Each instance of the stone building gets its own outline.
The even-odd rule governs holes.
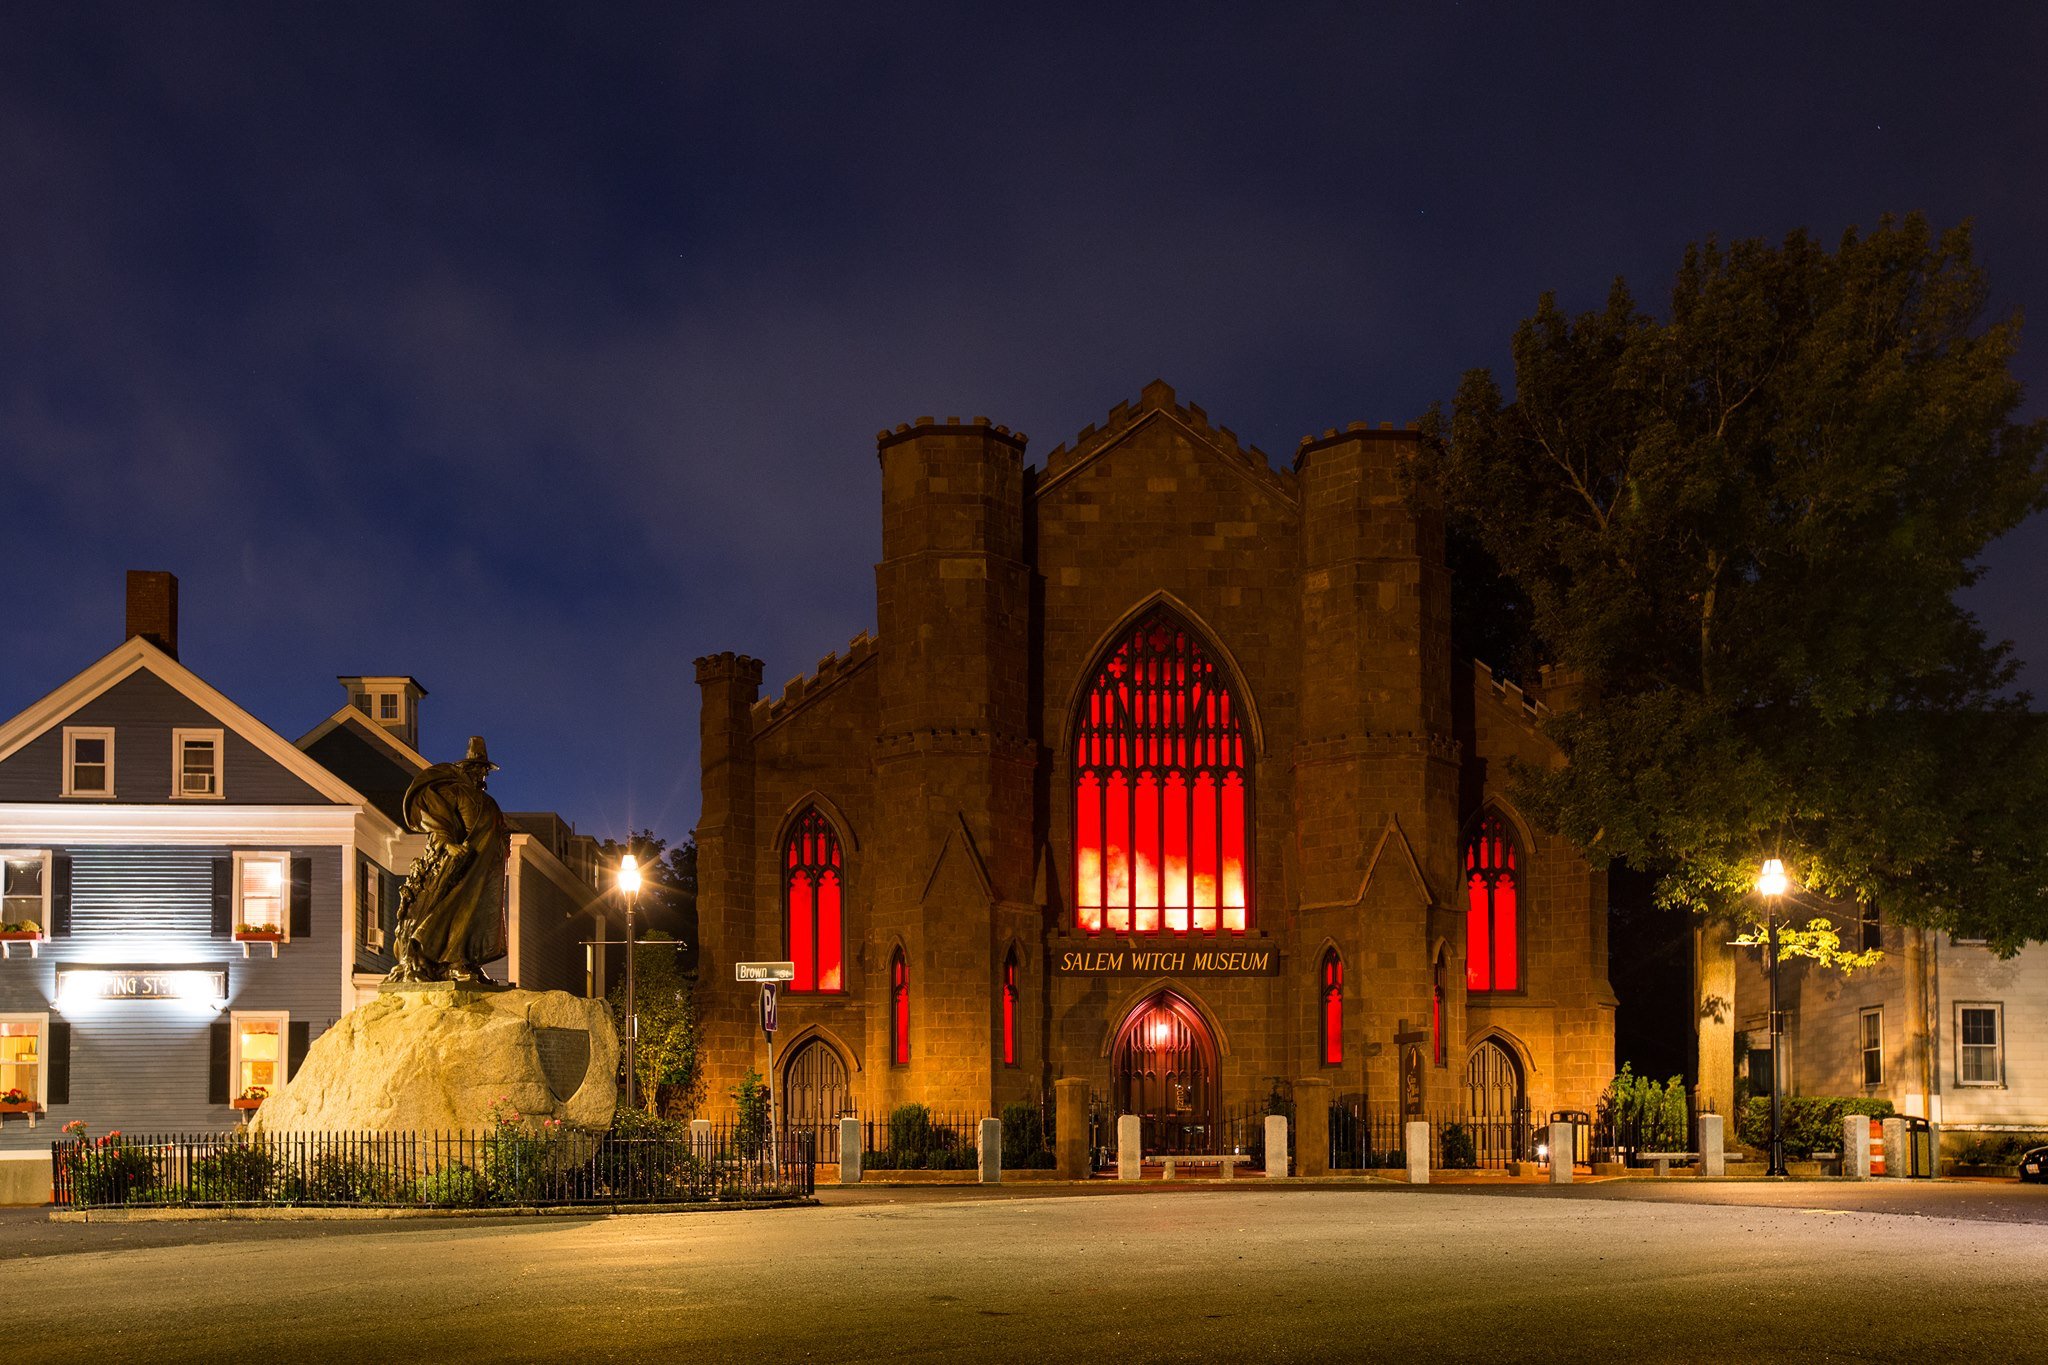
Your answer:
[[[1024,464],[1025,436],[984,420],[924,419],[879,434],[884,557],[876,569],[878,629],[763,699],[760,662],[731,652],[700,659],[703,805],[699,829],[702,1024],[714,1097],[750,1066],[769,1071],[753,988],[733,982],[735,960],[791,960],[799,978],[781,999],[775,1063],[786,1107],[799,1121],[917,1101],[978,1114],[1041,1098],[1057,1078],[1082,1077],[1118,1111],[1144,1114],[1148,1147],[1215,1146],[1226,1114],[1261,1105],[1276,1081],[1327,1080],[1335,1097],[1508,1120],[1554,1108],[1590,1109],[1613,1070],[1603,877],[1559,839],[1529,824],[1505,799],[1508,761],[1554,762],[1535,699],[1454,653],[1441,518],[1410,507],[1399,476],[1417,432],[1358,424],[1305,441],[1284,470],[1156,381],[1034,468]]]

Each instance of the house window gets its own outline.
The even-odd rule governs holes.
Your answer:
[[[1016,1016],[1018,997],[1016,949],[1012,948],[1007,954],[1003,968],[1001,1033],[1003,1063],[1009,1066],[1016,1066]]]
[[[69,797],[112,797],[114,793],[114,758],[115,734],[112,728],[65,727],[62,733],[64,764],[62,795]]]
[[[1861,1009],[1859,1016],[1862,1080],[1864,1087],[1875,1087],[1883,1084],[1883,1036],[1881,1007]]]
[[[360,926],[360,941],[363,947],[372,951],[381,951],[385,945],[382,904],[383,878],[380,869],[366,858],[359,861],[359,879],[357,901]]]
[[[1861,903],[1859,915],[1861,951],[1876,951],[1882,949],[1882,928],[1879,910],[1875,904],[1868,901]]]
[[[381,721],[396,721],[400,718],[399,701],[398,695],[393,692],[379,692],[377,696],[378,713],[377,718]]]
[[[235,856],[235,890],[234,923],[236,933],[286,933],[288,924],[287,905],[289,886],[289,854],[237,852]]]
[[[223,794],[221,780],[221,753],[223,745],[223,731],[178,729],[173,731],[173,789],[171,794],[174,799],[220,798]]]
[[[891,1057],[894,1065],[907,1066],[910,1061],[910,1024],[908,970],[903,951],[899,946],[892,957],[890,969],[891,995]]]
[[[366,716],[371,714],[371,702],[367,693],[360,691],[353,691],[351,695],[351,702],[354,707]]]
[[[815,806],[805,812],[790,832],[784,851],[784,883],[788,950],[796,971],[788,989],[798,992],[839,992],[845,989],[843,962],[843,871],[841,845],[831,824]]]
[[[47,1105],[47,1073],[44,1061],[47,1052],[48,1014],[0,1015],[0,1094],[18,1090],[22,1097],[40,1106]]]
[[[1194,631],[1177,614],[1161,607],[1148,614],[1114,649],[1095,675],[1081,704],[1074,747],[1076,925],[1081,932],[1244,932],[1250,923],[1251,845],[1249,748],[1241,722],[1241,705]]]
[[[1339,1065],[1343,1059],[1342,961],[1333,946],[1325,951],[1321,965],[1321,1057],[1324,1065]]]
[[[237,1011],[232,1014],[233,1051],[230,1064],[235,1098],[245,1100],[262,1099],[275,1092],[284,1080],[284,1048],[288,1017],[285,1013],[249,1013]]]
[[[1468,889],[1467,988],[1471,992],[1514,991],[1522,988],[1519,967],[1519,886],[1522,863],[1505,819],[1488,811],[1468,841],[1465,860]]]
[[[2002,1004],[1958,1004],[1958,1084],[1974,1086],[1998,1086],[2003,1084],[2002,1027]]]
[[[0,851],[0,932],[47,932],[49,924],[49,855],[45,850],[27,851]]]

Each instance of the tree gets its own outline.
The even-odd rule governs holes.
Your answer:
[[[693,984],[680,970],[678,944],[644,942],[631,950],[635,955],[635,1006],[641,1025],[635,1052],[636,1091],[647,1113],[666,1118],[689,1118],[702,1096]],[[625,985],[622,978],[610,992],[609,1001],[623,1039],[626,1016]],[[666,938],[657,930],[647,934],[648,939]]]
[[[1658,895],[1669,906],[1739,916],[1761,856],[1782,856],[1810,891],[1835,901],[1876,902],[1894,920],[1986,937],[2004,953],[2048,932],[2048,733],[2013,687],[2015,664],[1956,601],[1985,545],[2043,506],[2048,424],[2014,422],[2022,391],[2009,369],[2020,331],[2017,316],[1980,326],[1988,289],[1964,226],[1938,235],[1916,216],[1846,235],[1832,253],[1809,236],[1688,248],[1664,320],[1645,315],[1618,280],[1603,310],[1568,319],[1548,293],[1513,338],[1513,400],[1481,369],[1464,377],[1449,421],[1432,412],[1415,476],[1528,605],[1529,654],[1577,677],[1579,702],[1546,722],[1567,762],[1514,776],[1522,800],[1601,863],[1615,858],[1662,873]],[[1459,603],[1513,624],[1500,603]]]
[[[628,851],[634,855],[643,873],[642,913],[650,913],[651,920],[681,942],[681,968],[685,976],[694,979],[697,968],[697,850],[693,836],[674,846],[650,830],[641,830],[622,842],[606,839],[599,845],[602,864],[615,868]]]

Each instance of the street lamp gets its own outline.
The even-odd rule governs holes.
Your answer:
[[[1782,861],[1775,857],[1764,862],[1755,887],[1765,903],[1767,912],[1767,953],[1770,1054],[1770,1131],[1767,1176],[1787,1176],[1784,1150],[1780,1075],[1782,1022],[1779,1001],[1779,956],[1778,931],[1775,914],[1777,901],[1787,891],[1788,881]]]
[[[636,858],[629,853],[623,856],[617,875],[617,888],[626,899],[627,912],[626,939],[627,955],[626,970],[626,1102],[629,1109],[637,1107],[636,1096],[637,1071],[636,1062],[637,1022],[635,980],[635,948],[637,939],[635,913],[642,880]]]

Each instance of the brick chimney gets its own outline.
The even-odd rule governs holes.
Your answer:
[[[142,637],[176,659],[178,655],[178,581],[174,575],[165,571],[129,570],[126,576],[126,638]]]

